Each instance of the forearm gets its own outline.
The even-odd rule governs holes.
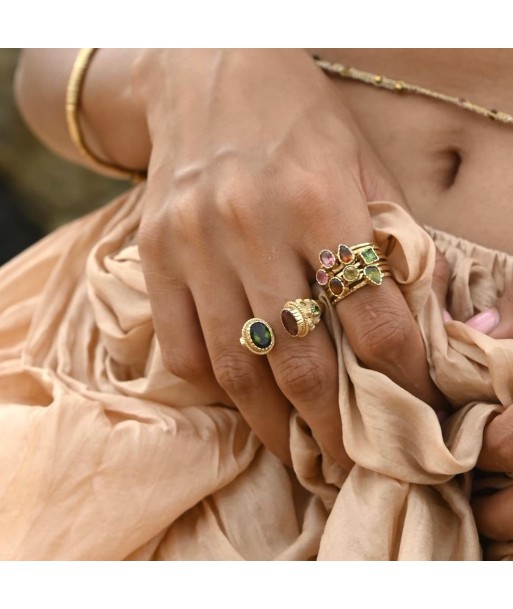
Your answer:
[[[100,49],[93,57],[85,78],[81,100],[80,121],[88,146],[101,158],[128,168],[147,168],[151,147],[144,110],[134,94],[132,87],[132,73],[134,63],[140,53],[139,49]],[[70,139],[67,128],[65,110],[66,87],[78,49],[25,49],[21,54],[16,75],[15,92],[20,111],[30,128],[48,147],[68,159],[88,165],[88,161],[79,152]]]

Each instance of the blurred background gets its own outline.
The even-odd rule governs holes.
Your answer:
[[[35,139],[25,126],[17,111],[13,95],[13,80],[19,49],[0,49],[0,265],[55,228],[102,205],[127,188],[127,183],[106,178],[61,159],[49,151]]]

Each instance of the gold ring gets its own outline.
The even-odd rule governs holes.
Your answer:
[[[326,249],[320,252],[319,257],[322,267],[316,272],[316,282],[324,288],[332,304],[336,304],[359,289],[367,285],[380,286],[384,277],[391,276],[387,260],[377,244],[367,242],[350,247],[343,244],[339,245],[336,253]]]
[[[250,351],[255,354],[264,355],[271,351],[275,344],[275,339],[273,331],[270,325],[265,320],[257,318],[252,318],[245,322],[242,329],[242,335],[239,342]]]
[[[281,312],[281,320],[284,328],[290,336],[297,337],[305,337],[311,331],[313,331],[320,320],[323,312],[323,306],[321,302],[311,299],[295,299],[297,300],[287,302]]]

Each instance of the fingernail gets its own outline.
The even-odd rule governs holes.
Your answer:
[[[449,312],[445,309],[443,309],[442,314],[442,315],[444,322],[452,321],[453,318],[452,317]]]
[[[465,322],[469,326],[483,333],[488,334],[496,328],[500,320],[499,312],[496,308],[492,308],[476,315]]]

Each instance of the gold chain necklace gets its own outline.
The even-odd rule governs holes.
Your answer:
[[[334,74],[340,77],[350,79],[372,85],[379,88],[398,93],[410,93],[427,97],[448,103],[469,111],[489,119],[508,124],[513,124],[513,116],[505,112],[493,109],[489,109],[471,102],[465,98],[451,96],[436,92],[423,87],[418,86],[407,83],[401,80],[397,80],[381,75],[361,70],[338,63],[333,63],[322,59],[314,54],[314,59],[319,67],[329,74]]]

